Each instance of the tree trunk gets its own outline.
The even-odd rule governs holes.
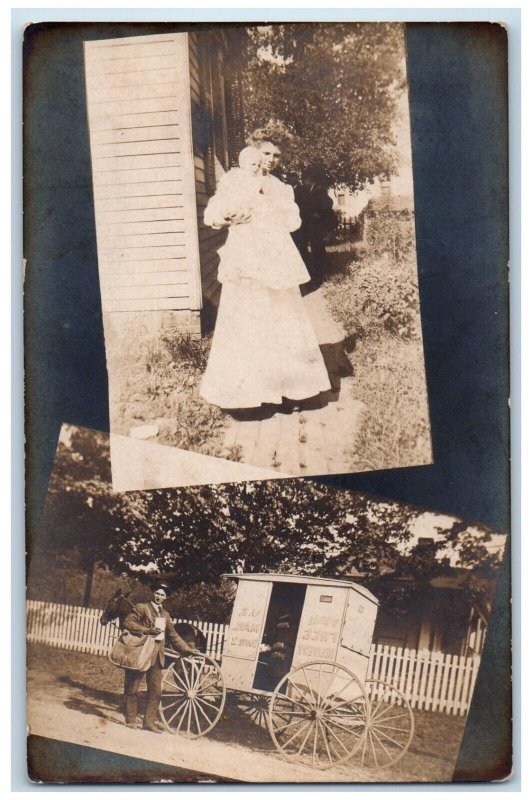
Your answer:
[[[93,585],[94,575],[96,563],[94,559],[87,568],[86,581],[83,602],[83,607],[89,607],[90,603],[91,594]]]

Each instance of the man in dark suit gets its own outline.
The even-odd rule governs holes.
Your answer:
[[[295,201],[299,207],[302,224],[300,228],[292,234],[295,243],[308,269],[313,287],[319,286],[323,278],[326,264],[325,237],[326,233],[334,227],[336,223],[332,200],[328,194],[322,172],[317,168],[308,168],[303,174],[303,183],[294,183],[294,178],[288,180],[294,188]]]
[[[154,587],[153,600],[149,603],[140,603],[135,605],[124,621],[124,629],[137,636],[146,635],[152,637],[154,646],[150,666],[146,672],[128,669],[125,671],[124,702],[126,725],[131,728],[137,727],[138,694],[143,676],[146,675],[147,691],[147,701],[143,724],[144,729],[159,734],[164,727],[156,720],[162,688],[162,673],[165,662],[164,648],[167,641],[181,654],[189,654],[195,652],[176,632],[169,614],[162,605],[167,596],[167,586],[160,583]]]

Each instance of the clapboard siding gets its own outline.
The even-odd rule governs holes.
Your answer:
[[[198,310],[201,306],[197,218],[191,122],[191,90],[189,78],[189,58],[196,64],[197,56],[189,53],[187,34],[181,33],[89,42],[85,44],[86,81],[98,255],[103,311]]]
[[[90,79],[91,87],[98,89],[102,88],[127,87],[131,86],[136,87],[140,86],[147,87],[154,85],[169,84],[175,86],[179,78],[178,70],[174,67],[169,69],[163,69],[153,70],[148,73],[141,71],[121,72],[111,75],[91,74]],[[87,44],[85,52],[87,53]]]
[[[190,310],[190,305],[188,297],[180,298],[176,297],[160,298],[145,298],[132,300],[130,299],[120,299],[122,300],[109,299],[106,304],[106,312],[120,312],[141,311]]]
[[[183,215],[184,213],[183,206],[175,205],[163,205],[158,207],[154,207],[115,209],[102,216],[102,220],[100,224],[103,230],[110,231],[115,224],[119,224],[121,231],[127,229],[127,226],[133,224],[140,224],[147,225],[153,222],[176,222],[184,219]]]
[[[115,289],[121,287],[129,287],[143,285],[147,287],[152,286],[173,285],[171,286],[187,285],[188,281],[186,270],[172,270],[167,272],[161,271],[154,272],[120,273],[110,273],[101,276],[101,286],[107,289]]]
[[[120,129],[109,131],[92,131],[91,136],[91,148],[95,145],[104,144],[141,142],[143,143],[154,142],[158,140],[168,140],[179,139],[180,129],[178,125],[165,125],[163,126],[148,126],[148,128],[140,128]]]
[[[138,196],[131,195],[118,198],[101,198],[96,209],[97,224],[103,221],[111,221],[116,215],[127,211],[134,211],[138,212],[144,210],[163,209],[167,210],[173,208],[181,210],[184,208],[183,197],[177,197],[175,193],[169,194],[158,194],[146,195],[145,193]]]
[[[100,267],[100,280],[103,281],[107,276],[116,275],[128,275],[157,273],[170,272],[186,272],[188,276],[188,267],[186,258],[183,256],[180,258],[173,258],[142,260],[142,259],[137,260],[109,261],[104,260]]]

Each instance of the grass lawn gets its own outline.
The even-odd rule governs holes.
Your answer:
[[[132,330],[128,350],[121,347],[116,358],[108,354],[109,370],[112,375],[116,394],[111,400],[112,431],[128,436],[132,428],[149,423],[158,427],[157,442],[213,456],[220,456],[225,430],[228,424],[227,415],[218,408],[205,402],[199,395],[199,385],[207,364],[213,334],[197,339],[171,331],[149,338],[144,332]]]
[[[353,445],[353,471],[377,470],[431,462],[431,444],[417,286],[416,261],[411,257],[396,264],[385,258],[358,251],[353,245],[348,251],[329,253],[331,271],[322,286],[331,312],[347,333],[345,346],[354,371],[356,398],[365,404],[368,413]]]

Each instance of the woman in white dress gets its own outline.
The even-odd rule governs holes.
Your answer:
[[[245,149],[241,155],[239,168],[232,169],[220,180],[216,193],[209,201],[204,217],[205,224],[218,229],[229,225],[227,241],[221,249],[218,276],[222,289],[216,324],[208,364],[200,386],[200,395],[209,402],[225,409],[257,408],[262,404],[281,404],[284,399],[300,401],[330,389],[331,385],[314,330],[306,312],[299,285],[311,279],[290,235],[301,223],[292,188],[269,173],[280,163],[280,148],[270,140],[260,140],[260,132],[253,134],[255,147]]]

